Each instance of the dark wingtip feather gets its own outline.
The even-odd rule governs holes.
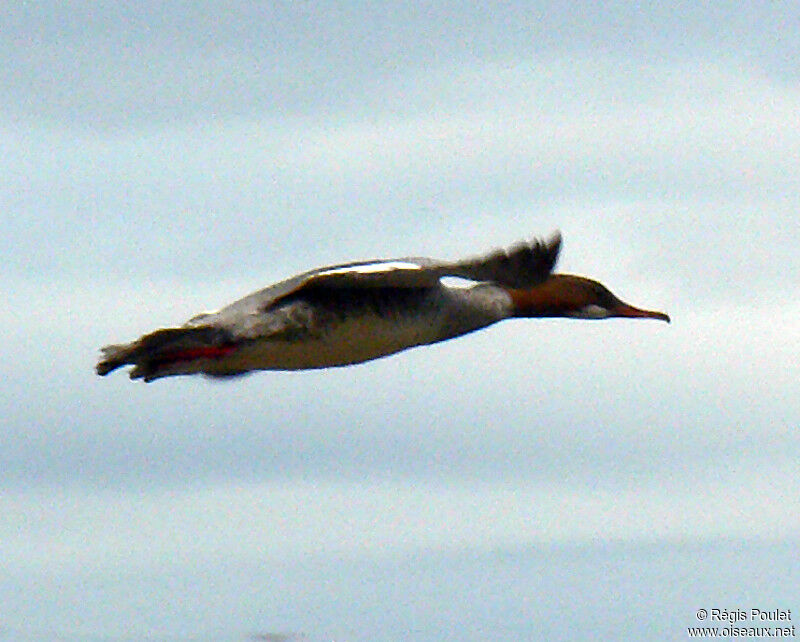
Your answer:
[[[534,260],[539,262],[539,271],[542,276],[542,280],[546,279],[549,274],[553,271],[559,255],[563,239],[560,230],[555,230],[546,241],[536,240],[532,244],[534,247],[532,252]]]
[[[477,280],[492,281],[510,287],[530,287],[546,280],[552,271],[558,257],[562,240],[561,233],[557,231],[546,240],[536,239],[529,242],[519,243],[507,249],[501,249],[481,258],[466,261],[457,265],[460,271],[458,275]]]

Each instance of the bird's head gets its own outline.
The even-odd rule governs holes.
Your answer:
[[[616,317],[635,318],[651,318],[670,322],[669,316],[661,312],[640,309],[623,302],[599,282],[583,277],[564,274],[553,274],[544,282],[531,288],[507,290],[512,300],[515,310],[514,316],[525,317],[561,317],[591,319],[600,319]]]

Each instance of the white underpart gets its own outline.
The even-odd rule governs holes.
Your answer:
[[[388,272],[394,270],[420,270],[421,266],[417,264],[407,262],[394,261],[390,262],[386,262],[366,264],[342,267],[332,269],[319,272],[317,276],[335,274],[354,273],[352,272],[366,274],[371,273]]]
[[[434,342],[440,338],[441,314],[433,310],[429,313],[419,316],[412,315],[387,318],[376,316],[355,315],[322,330],[318,336],[307,338],[301,341],[269,340],[255,341],[230,356],[216,362],[221,368],[235,370],[268,369],[291,370],[345,365],[366,361],[394,353],[413,346]]]

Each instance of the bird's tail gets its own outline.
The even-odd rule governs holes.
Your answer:
[[[102,355],[96,367],[97,374],[104,376],[116,369],[126,365],[134,365],[130,373],[131,380],[141,378],[148,381],[165,376],[198,372],[202,371],[202,365],[210,359],[217,359],[231,353],[236,347],[223,330],[210,327],[182,328],[163,328],[145,335],[130,344],[109,345],[101,349]]]

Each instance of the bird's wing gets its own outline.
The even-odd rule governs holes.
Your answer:
[[[413,259],[381,260],[344,264],[309,271],[255,292],[233,303],[213,314],[219,318],[244,314],[258,314],[274,307],[290,297],[308,289],[317,288],[375,288],[379,287],[418,288],[434,287],[438,282],[439,276],[423,260]],[[203,322],[202,317],[196,317],[197,322]]]
[[[548,240],[535,239],[531,241],[519,243],[507,249],[499,249],[485,255],[449,264],[442,264],[443,276],[456,276],[477,281],[489,281],[512,288],[529,288],[546,280],[554,268],[561,245],[561,235],[556,231]]]
[[[561,236],[557,232],[546,241],[538,240],[518,244],[506,250],[497,250],[489,254],[457,262],[446,262],[423,258],[409,258],[355,262],[312,270],[248,295],[216,313],[217,321],[240,315],[258,314],[307,289],[418,288],[436,287],[443,276],[455,276],[477,281],[491,281],[510,287],[529,287],[545,280],[553,269],[561,245]],[[203,323],[202,314],[188,323]]]

